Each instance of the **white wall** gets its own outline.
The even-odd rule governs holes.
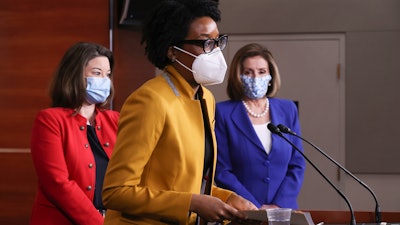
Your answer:
[[[234,34],[238,35],[243,34],[261,35],[265,34],[344,33],[346,37],[346,97],[345,127],[346,138],[344,162],[346,167],[358,173],[356,175],[375,191],[383,211],[400,211],[400,192],[396,191],[400,185],[399,146],[397,142],[399,136],[400,118],[400,66],[400,1],[396,0],[285,0],[219,0],[222,13],[222,20],[219,26],[221,33]],[[355,210],[364,210],[373,211],[374,203],[368,192],[361,190],[359,186],[343,174],[344,184],[344,190]],[[348,210],[347,205],[343,203],[341,210]],[[311,202],[319,199],[310,199]]]

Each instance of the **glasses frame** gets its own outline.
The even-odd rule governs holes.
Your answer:
[[[191,44],[199,46],[203,48],[204,53],[210,53],[216,46],[221,48],[219,49],[223,50],[225,48],[228,42],[228,36],[227,34],[223,34],[223,35],[218,36],[220,37],[214,39],[210,38],[202,40],[185,40],[181,41],[181,44]],[[211,50],[210,48],[209,50],[207,46],[212,46]],[[222,43],[224,42],[221,42],[225,40],[225,44]]]

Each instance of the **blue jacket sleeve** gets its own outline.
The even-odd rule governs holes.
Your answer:
[[[304,177],[305,165],[305,161],[302,155],[291,145],[292,151],[292,156],[289,162],[287,172],[285,177],[281,184],[275,197],[273,200],[274,204],[283,207],[297,208],[297,196],[299,195],[302,185]],[[299,121],[297,108],[292,101],[288,101],[284,108],[286,116],[285,121],[286,119],[285,125],[298,134],[301,135],[300,123]],[[290,141],[301,151],[303,151],[303,148],[301,140],[295,137],[291,136],[287,136]],[[282,122],[276,121],[277,125]]]

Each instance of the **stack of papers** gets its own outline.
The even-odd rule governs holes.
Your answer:
[[[296,211],[292,211],[290,224],[293,225],[314,225],[314,223],[311,216],[309,212]],[[244,213],[248,215],[248,219],[261,221],[268,222],[266,210],[245,210]]]

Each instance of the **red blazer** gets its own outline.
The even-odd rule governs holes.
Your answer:
[[[95,186],[95,180],[96,168],[95,161],[87,136],[87,131],[86,129],[87,119],[78,114],[73,116],[74,110],[65,108],[49,108],[39,112],[35,120],[32,132],[31,147],[31,152],[33,161],[38,179],[38,188],[36,197],[34,203],[30,223],[32,225],[45,225],[49,224],[66,225],[78,224],[91,225],[99,225],[103,224],[103,218],[93,205],[93,201]],[[97,110],[96,123],[96,133],[101,144],[108,157],[110,157],[115,144],[119,112],[108,110]]]

